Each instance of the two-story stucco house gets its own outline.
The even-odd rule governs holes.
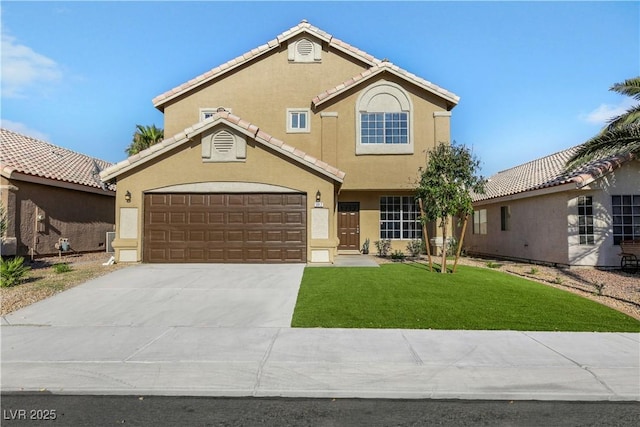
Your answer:
[[[303,21],[276,38],[153,99],[154,106],[164,113],[165,134],[174,136],[104,171],[101,176],[105,181],[117,181],[116,214],[118,235],[113,243],[119,262],[332,262],[339,251],[358,252],[365,240],[392,239],[394,248],[404,250],[409,240],[421,238],[419,215],[413,196],[419,168],[425,164],[425,153],[437,143],[450,141],[450,112],[459,100],[458,96],[391,63],[376,58]]]

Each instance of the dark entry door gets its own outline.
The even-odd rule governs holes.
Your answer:
[[[341,250],[359,250],[360,233],[359,220],[359,202],[338,202],[338,236],[340,241],[338,249]]]

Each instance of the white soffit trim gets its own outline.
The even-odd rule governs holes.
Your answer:
[[[174,185],[145,191],[145,193],[299,193],[304,191],[297,190],[285,187],[268,184],[249,182],[201,182],[199,183],[194,183]]]

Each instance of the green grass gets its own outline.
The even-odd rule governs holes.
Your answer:
[[[457,273],[444,275],[429,272],[425,265],[413,264],[386,264],[376,268],[307,268],[304,273],[292,322],[293,327],[440,329],[497,330],[635,332],[640,332],[640,321],[598,303],[564,291],[493,270],[460,266]]]

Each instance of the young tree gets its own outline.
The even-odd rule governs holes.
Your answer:
[[[480,163],[465,146],[459,145],[441,143],[428,152],[428,160],[425,168],[420,168],[421,177],[416,192],[424,213],[426,221],[439,221],[439,225],[442,229],[443,242],[441,272],[446,274],[447,234],[449,218],[456,215],[460,218],[464,218],[463,230],[465,229],[468,217],[473,211],[471,192],[480,193],[484,192],[485,179],[477,175]],[[456,264],[463,244],[464,234],[458,241],[458,247],[456,253]]]
[[[148,126],[136,125],[136,130],[133,136],[131,144],[124,151],[130,156],[150,147],[150,146],[162,141],[164,138],[164,129],[158,128],[154,125]]]

